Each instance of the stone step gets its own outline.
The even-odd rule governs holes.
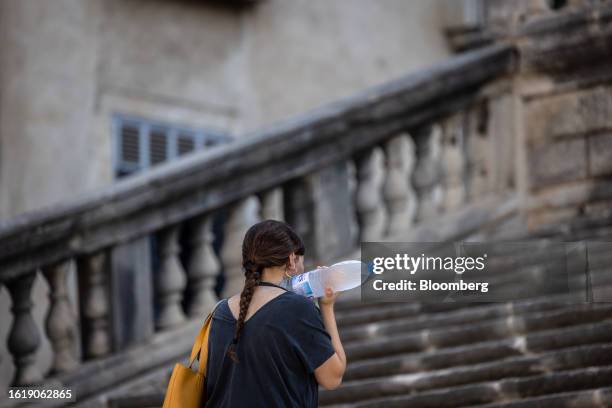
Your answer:
[[[505,271],[501,269],[495,270],[496,276],[491,276],[484,272],[478,272],[470,273],[466,280],[488,282],[490,288],[503,288],[512,285],[519,285],[519,291],[515,293],[520,294],[530,287],[528,283],[535,284],[537,290],[531,297],[545,294],[540,291],[556,284],[562,290],[567,290],[567,288],[578,288],[585,284],[586,275],[582,265],[578,265],[568,266],[564,269],[562,268],[558,277],[552,276],[550,272],[550,266],[542,264],[518,266],[511,271],[509,270]],[[607,285],[612,284],[612,257],[606,260],[589,261],[589,275],[593,281],[600,285]],[[546,294],[552,293],[548,290]],[[528,294],[522,296],[528,296]]]
[[[164,398],[164,393],[158,392],[154,393],[151,393],[140,395],[123,396],[121,397],[109,398],[108,404],[108,408],[158,408],[162,407]]]
[[[578,304],[584,303],[583,291],[577,292],[571,292],[548,295],[543,295],[504,303],[496,302],[459,302],[439,303],[392,302],[366,303],[370,308],[351,311],[336,312],[337,323],[342,332],[350,332],[353,327],[367,325],[371,323],[384,323],[391,320],[412,317],[416,319],[435,319],[437,315],[443,319],[445,314],[452,313],[458,309],[477,310],[487,307],[498,307],[503,304],[512,304],[514,308],[524,304],[542,304],[544,308],[553,308],[557,305]],[[600,284],[597,290],[600,295],[599,299],[603,299],[607,302],[612,302],[612,284]]]
[[[612,365],[598,367],[591,367],[562,371],[558,371],[526,377],[512,377],[499,380],[445,388],[416,393],[411,395],[387,396],[341,404],[329,405],[320,404],[327,407],[382,408],[407,407],[416,408],[451,408],[475,405],[501,403],[507,403],[514,400],[524,399],[570,391],[586,390],[609,386],[612,382]]]
[[[530,265],[542,263],[550,263],[552,259],[571,259],[578,254],[582,254],[585,248],[581,243],[565,242],[557,240],[542,241],[538,240],[527,240],[514,243],[499,242],[494,245],[487,243],[487,266],[493,262],[496,266],[500,266],[506,269],[511,269],[525,265]],[[606,242],[590,242],[588,248],[588,252],[590,260],[609,260],[611,256],[612,243]],[[466,251],[469,255],[469,243],[466,243]]]
[[[589,389],[589,390],[574,392],[566,392],[540,397],[523,399],[506,403],[499,403],[479,405],[479,408],[540,408],[544,407],[565,408],[607,408],[612,407],[612,387],[604,387],[606,388]]]
[[[430,390],[486,381],[502,379],[508,377],[525,377],[557,371],[590,367],[612,365],[612,344],[590,345],[552,351],[539,354],[530,354],[489,362],[471,365],[454,366],[446,369],[408,373],[362,380],[345,381],[340,388],[330,391],[323,390],[320,394],[320,404],[327,404],[357,401],[385,396],[408,394]]]
[[[546,226],[540,226],[537,231],[530,231],[529,236],[533,239],[552,239],[560,241],[583,241],[581,240],[595,241],[612,242],[612,217],[604,217],[596,216],[591,218],[587,216],[569,220],[560,224],[553,224]]]
[[[544,352],[583,345],[600,344],[605,344],[612,341],[612,319],[602,323],[583,324],[565,328],[540,332],[508,339],[490,341],[445,348],[428,350],[420,352],[405,353],[367,359],[354,362],[350,360],[344,378],[349,381],[355,379],[374,378],[380,376],[428,371],[469,364],[475,364],[519,356],[529,353]]]
[[[499,285],[510,282],[524,281],[523,276],[533,279],[534,267],[549,264],[551,253],[541,253],[549,247],[558,248],[559,241],[548,241],[542,242],[534,241],[534,245],[540,250],[530,253],[516,253],[508,243],[499,246],[498,255],[505,255],[494,258],[489,261],[501,266],[496,268],[497,276],[491,277],[486,270],[480,273],[476,270],[471,272],[471,277],[483,276],[490,282]],[[589,256],[589,262],[592,269],[590,273],[602,276],[607,275],[608,284],[612,278],[612,268],[610,268],[612,257],[611,244],[604,243],[598,246],[593,244]],[[335,308],[338,314],[344,318],[344,311],[349,314],[358,313],[370,309],[371,303],[363,303],[357,293],[351,299],[345,300],[341,297]],[[559,259],[565,255],[565,251],[559,252]],[[510,249],[506,248],[506,244]]]
[[[483,275],[479,278],[475,276],[470,276],[470,281],[480,281],[489,282],[489,289],[515,289],[514,296],[508,299],[519,300],[518,296],[531,298],[555,295],[555,292],[561,295],[565,293],[569,295],[576,295],[581,293],[579,289],[583,291],[589,277],[593,286],[602,287],[612,286],[612,256],[605,265],[595,265],[590,262],[588,275],[586,274],[583,266],[578,267],[574,265],[561,270],[558,276],[553,275],[550,271],[541,265],[519,268],[510,273],[503,273],[490,277]],[[568,288],[574,290],[569,293]],[[612,301],[611,297],[606,301]]]
[[[365,303],[369,307],[348,311],[338,311],[335,313],[338,327],[344,330],[348,327],[373,322],[378,322],[412,316],[417,317],[426,314],[442,314],[454,311],[458,308],[470,309],[482,306],[483,303],[466,303],[462,304],[452,303],[425,303],[403,302],[380,302],[378,303]]]
[[[427,329],[414,333],[391,333],[384,338],[361,340],[348,343],[344,347],[348,360],[353,361],[369,358],[385,356],[404,352],[415,352],[450,347],[487,341],[516,337],[530,333],[603,320],[611,316],[612,306],[588,306],[580,308],[538,313],[527,317],[521,317],[517,316],[505,319],[496,319],[467,326],[453,326],[440,329]]]
[[[423,314],[413,317],[400,318],[356,325],[343,328],[341,336],[343,342],[372,338],[377,336],[404,330],[408,332],[434,327],[439,328],[449,326],[453,326],[516,315],[523,315],[535,312],[551,310],[567,307],[567,305],[552,301],[545,300],[541,301],[529,301],[522,303],[499,303],[480,305],[470,308],[462,308],[444,313]]]
[[[495,293],[495,296],[501,299],[515,299],[519,301],[530,299],[536,296],[542,296],[542,289],[546,290],[550,297],[565,291],[570,281],[559,281],[548,284],[542,283],[540,287],[534,286],[527,286],[521,282],[514,285],[508,285],[504,287],[499,291]],[[596,276],[597,280],[591,284],[591,294],[595,303],[602,302],[608,303],[612,302],[612,275],[607,275],[604,281]],[[575,300],[570,303],[585,303],[587,296],[586,284],[584,280],[580,278],[580,283],[583,289],[571,293]],[[464,302],[471,301],[478,302],[479,294],[464,297],[460,300]]]

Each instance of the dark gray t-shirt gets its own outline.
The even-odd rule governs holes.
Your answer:
[[[214,315],[210,332],[207,371],[207,397],[206,408],[221,407],[318,407],[318,384],[313,372],[335,353],[330,336],[325,329],[318,307],[309,299],[289,291],[283,293],[262,306],[245,322],[236,349],[240,363],[234,363],[227,354],[227,350],[233,338],[236,321],[231,312],[226,299],[220,303]]]

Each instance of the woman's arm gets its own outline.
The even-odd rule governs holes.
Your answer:
[[[331,288],[326,288],[325,296],[319,299],[319,305],[323,322],[326,330],[330,335],[333,347],[336,353],[330,357],[327,361],[315,370],[315,376],[319,384],[326,389],[336,389],[341,383],[346,367],[346,356],[339,336],[334,311],[334,305],[337,295]]]

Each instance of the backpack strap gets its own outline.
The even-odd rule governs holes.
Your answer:
[[[190,356],[189,363],[189,367],[190,369],[196,358],[200,355],[205,356],[200,359],[198,372],[203,373],[205,369],[206,365],[208,346],[208,338],[212,321],[212,317],[217,308],[225,299],[220,299],[213,308],[213,309],[208,315],[203,325],[195,339]],[[201,349],[205,346],[205,353],[201,353]]]

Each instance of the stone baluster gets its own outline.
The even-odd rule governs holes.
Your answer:
[[[356,157],[357,182],[356,201],[356,206],[358,218],[360,226],[360,241],[379,241],[384,235],[387,218],[383,201],[382,188],[384,177],[384,173],[383,154],[379,146],[372,149]]]
[[[435,214],[443,211],[443,186],[441,182],[442,154],[442,127],[438,124],[434,124],[432,128],[430,139],[431,159],[434,169],[434,179],[432,189],[432,198],[434,206],[433,209]]]
[[[81,308],[84,356],[89,359],[101,357],[107,355],[111,350],[109,315],[110,307],[108,293],[108,270],[107,257],[105,251],[94,254],[77,259],[77,267],[79,275],[80,298],[82,299]]]
[[[468,197],[471,202],[486,194],[492,187],[489,181],[492,173],[491,168],[491,144],[488,132],[489,122],[489,108],[488,102],[483,102],[469,112],[469,130],[467,136],[467,154],[469,174],[468,183]]]
[[[412,139],[407,134],[401,134],[389,140],[385,143],[386,166],[386,176],[383,189],[383,194],[388,210],[388,220],[386,230],[387,235],[394,236],[403,231],[406,231],[412,224],[415,213],[416,205],[415,195],[411,183],[411,177],[415,161],[414,156],[414,147]]]
[[[194,220],[191,239],[192,253],[189,261],[187,274],[188,284],[191,300],[188,307],[188,315],[191,317],[200,317],[212,309],[217,300],[214,288],[218,274],[220,270],[220,265],[212,246],[214,238],[212,230],[212,225],[213,219],[211,215],[204,215],[198,217]]]
[[[421,221],[432,217],[440,211],[442,200],[442,189],[440,183],[440,172],[441,150],[440,146],[441,138],[441,130],[439,125],[433,125],[432,127],[420,130],[415,133],[416,154],[417,160],[413,176],[413,183],[418,196],[417,220]]]
[[[159,302],[159,311],[156,322],[156,328],[160,330],[164,330],[180,324],[185,321],[185,315],[182,308],[183,293],[186,287],[187,281],[186,274],[179,259],[180,247],[178,239],[180,230],[180,225],[175,225],[164,228],[158,233],[159,243],[160,267],[156,274],[155,279],[156,296]]]
[[[70,261],[63,261],[44,268],[42,271],[49,284],[50,290],[49,295],[50,305],[46,319],[46,333],[52,345],[54,353],[52,365],[50,371],[51,375],[72,371],[78,366],[78,359],[76,353],[76,347],[77,321],[68,296],[67,278],[70,265]]]
[[[356,214],[357,191],[358,187],[357,172],[356,166],[354,160],[347,160],[347,184],[349,195],[352,205],[354,209],[354,213],[352,217],[349,226],[349,241],[355,245],[359,245],[359,223]]]
[[[450,211],[456,209],[462,205],[466,200],[465,175],[464,129],[463,115],[458,115],[449,119],[445,124],[443,137],[442,172],[443,196],[443,205],[444,211]]]
[[[283,193],[282,188],[278,187],[279,188],[274,188],[267,191],[262,194],[262,205],[261,207],[262,219],[284,220],[283,201]]]
[[[15,373],[11,385],[14,386],[24,386],[34,384],[42,380],[43,376],[39,369],[35,365],[36,352],[40,344],[40,335],[32,315],[32,311],[31,290],[37,273],[33,272],[21,277],[5,283],[11,297],[12,305],[13,320],[8,339],[8,349],[13,357],[15,368]]]
[[[244,274],[242,266],[242,243],[247,230],[254,224],[260,221],[258,214],[260,207],[259,200],[253,195],[239,201],[230,208],[224,230],[224,235],[225,239],[221,253],[221,258],[223,265],[225,277],[225,284],[222,297],[228,297],[240,292],[244,285]]]

